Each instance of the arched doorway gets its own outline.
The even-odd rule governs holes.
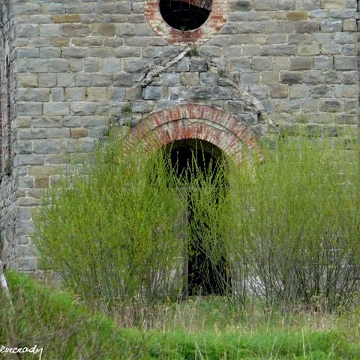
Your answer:
[[[199,174],[208,171],[209,165],[214,166],[224,160],[225,156],[240,166],[248,157],[261,160],[263,156],[260,142],[253,130],[242,121],[240,116],[235,116],[217,107],[198,104],[182,104],[154,112],[145,117],[134,127],[130,129],[129,148],[140,142],[147,151],[152,152],[160,149],[164,149],[170,152],[172,167],[180,177],[188,165],[197,168]],[[192,203],[188,201],[187,213],[183,216],[193,241],[192,247],[186,245],[184,255],[184,295],[207,294],[224,294],[229,288],[231,292],[231,282],[235,283],[237,279],[230,279],[228,275],[228,269],[230,262],[226,256],[225,249],[222,245],[221,235],[212,240],[218,245],[220,255],[215,263],[204,253],[201,233],[196,235],[196,229],[207,229],[207,224],[197,217],[193,216],[191,209]],[[216,195],[210,202],[217,206]],[[185,194],[187,197],[189,193],[185,188]],[[204,278],[203,273],[209,275]]]
[[[218,202],[221,195],[226,190],[224,168],[224,154],[219,148],[208,142],[197,139],[187,139],[173,142],[165,146],[165,152],[169,157],[171,167],[181,184],[180,194],[186,198],[187,206],[186,214],[183,214],[184,221],[182,226],[187,226],[187,237],[184,261],[184,282],[183,295],[223,295],[228,291],[230,284],[228,265],[225,253],[225,248],[220,235],[209,228],[214,225],[207,215],[214,214],[218,211]],[[211,191],[200,187],[215,187]],[[206,203],[204,208],[204,196]]]

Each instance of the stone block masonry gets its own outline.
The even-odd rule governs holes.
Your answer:
[[[0,241],[2,261],[22,271],[35,271],[38,267],[35,248],[31,240],[33,208],[40,205],[43,189],[54,184],[60,171],[70,159],[77,159],[92,151],[95,142],[107,134],[110,122],[131,125],[136,138],[157,138],[162,146],[173,141],[197,138],[211,143],[232,156],[240,157],[243,151],[261,152],[261,139],[274,129],[302,126],[333,133],[340,128],[356,129],[359,88],[358,40],[359,6],[356,0],[213,0],[207,21],[192,30],[170,26],[163,18],[157,0],[128,1],[120,0],[97,1],[65,0],[0,1],[0,48],[1,108],[0,116],[1,162],[1,236]]]

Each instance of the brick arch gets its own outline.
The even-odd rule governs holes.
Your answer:
[[[259,141],[253,131],[243,123],[229,114],[218,108],[210,106],[193,104],[183,104],[178,106],[158,111],[150,114],[142,120],[131,130],[130,137],[132,144],[140,140],[149,146],[159,148],[178,140],[197,139],[206,141],[214,145],[238,161],[241,161],[244,153],[249,152],[254,155],[262,158],[261,146]]]

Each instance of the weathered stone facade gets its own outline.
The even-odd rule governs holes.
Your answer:
[[[358,1],[351,0],[213,0],[209,17],[203,25],[193,30],[175,29],[165,23],[158,9],[158,0],[0,0],[1,52],[1,243],[3,259],[16,269],[28,271],[37,269],[35,250],[30,237],[33,226],[32,208],[39,205],[42,191],[51,184],[60,168],[70,160],[92,150],[96,139],[102,138],[109,128],[109,123],[131,124],[137,136],[158,138],[163,145],[176,141],[196,138],[209,142],[233,156],[240,156],[244,148],[255,152],[260,147],[258,139],[276,126],[291,126],[300,123],[314,129],[335,131],[338,126],[356,127],[358,96]]]

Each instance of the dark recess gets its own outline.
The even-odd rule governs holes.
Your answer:
[[[182,0],[178,1],[168,0],[160,0],[160,12],[163,18],[167,24],[176,29],[183,31],[187,31],[196,29],[203,25],[209,16],[210,12],[209,6],[203,8],[202,2],[198,1],[193,1],[193,4],[190,4],[191,0]]]
[[[209,225],[200,217],[195,215],[192,209],[192,204],[188,201],[188,210],[187,214],[189,234],[187,266],[187,278],[186,295],[224,295],[228,290],[230,281],[228,276],[227,263],[224,250],[220,251],[223,253],[215,262],[212,256],[206,250],[203,243],[203,233]],[[184,186],[187,192],[191,191],[189,184],[190,177],[198,176],[199,172],[210,172],[215,175],[218,167],[221,161],[221,151],[217,148],[210,144],[202,141],[190,140],[176,142],[170,145],[167,150],[170,151],[170,156],[172,167],[178,177],[184,181]],[[213,206],[217,206],[218,199],[214,198],[209,201]],[[221,237],[218,240],[221,250]]]

